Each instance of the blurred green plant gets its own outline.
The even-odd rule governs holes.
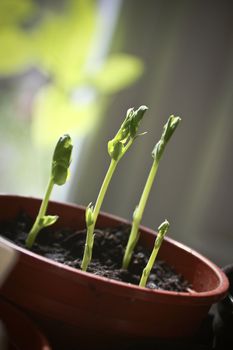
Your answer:
[[[41,8],[34,0],[0,0],[0,41],[1,45],[0,66],[0,76],[8,77],[25,71],[32,67],[36,68],[48,78],[46,83],[40,88],[33,101],[32,135],[39,144],[51,144],[60,134],[68,132],[85,132],[96,125],[101,109],[106,97],[132,84],[143,73],[143,63],[135,57],[121,53],[108,55],[103,63],[92,65],[91,60],[96,38],[96,32],[98,24],[98,3],[94,0],[64,0],[58,9]]]

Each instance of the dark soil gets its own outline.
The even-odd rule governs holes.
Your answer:
[[[117,280],[138,285],[142,271],[148,260],[150,252],[138,244],[136,248],[128,270],[121,269],[122,262],[124,251],[130,231],[130,227],[126,226],[115,228],[107,228],[103,230],[95,229],[95,237],[92,260],[88,268],[88,272],[98,275]],[[85,244],[86,230],[75,231],[67,228],[56,230],[49,228],[40,232],[32,249],[32,251],[45,257],[78,269],[80,268],[82,258]],[[184,280],[182,276],[176,273],[173,268],[169,266],[163,261],[156,261],[148,280],[147,287],[153,289],[162,289],[172,291],[186,291],[190,286],[188,282]],[[33,222],[25,213],[21,213],[15,221],[0,224],[0,234],[22,247],[25,247],[25,240]]]

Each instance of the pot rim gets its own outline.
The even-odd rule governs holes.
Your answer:
[[[161,302],[168,302],[172,297],[172,300],[179,299],[185,304],[190,302],[191,297],[194,304],[208,304],[213,303],[227,295],[229,284],[228,279],[223,271],[214,263],[195,250],[190,248],[186,245],[166,236],[164,240],[184,251],[192,255],[196,258],[201,261],[211,269],[214,273],[218,280],[218,286],[215,288],[208,291],[198,292],[193,291],[187,292],[178,292],[162,290],[158,290],[141,287],[132,284],[111,279],[101,276],[95,275],[89,272],[85,272],[52,260],[35,253],[25,248],[20,247],[13,243],[9,240],[1,236],[0,237],[0,241],[8,245],[20,253],[28,256],[33,259],[36,259],[44,263],[48,264],[51,270],[58,269],[58,272],[61,272],[61,268],[69,273],[69,275],[80,276],[87,284],[89,280],[96,282],[104,288],[108,285],[115,286],[117,290],[124,294],[126,293],[131,295],[132,299],[136,296],[142,299],[154,298],[156,295],[161,297]],[[35,197],[0,193],[0,197],[11,198],[15,200],[18,198],[36,201],[41,201],[41,198]],[[79,209],[86,210],[85,206],[72,203],[50,200],[51,205],[58,205],[67,206],[74,209]],[[105,216],[110,219],[115,220],[127,225],[131,225],[131,222],[118,216],[101,211],[99,216]],[[140,229],[149,233],[155,235],[155,231],[143,225],[140,225]]]

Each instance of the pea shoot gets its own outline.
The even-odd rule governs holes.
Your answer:
[[[141,121],[145,113],[148,108],[145,106],[140,106],[136,111],[131,107],[127,112],[126,117],[119,130],[113,139],[108,142],[108,151],[111,161],[108,170],[106,174],[98,196],[94,208],[90,202],[86,210],[86,221],[87,233],[86,240],[81,268],[84,271],[86,271],[90,262],[92,258],[92,253],[94,241],[94,230],[98,215],[107,190],[109,184],[118,163],[133,143],[137,137],[144,134],[138,134],[138,129]]]
[[[154,245],[153,249],[147,264],[142,273],[142,275],[140,281],[139,286],[144,287],[145,287],[149,276],[152,269],[159,250],[163,241],[164,237],[168,230],[169,226],[169,223],[166,219],[158,228],[158,232]]]
[[[27,237],[26,242],[26,247],[30,249],[34,243],[37,236],[40,231],[45,227],[49,226],[53,224],[58,220],[58,216],[46,215],[47,208],[50,196],[54,185],[63,185],[67,180],[69,173],[69,168],[71,161],[71,156],[73,147],[71,139],[69,135],[66,134],[60,137],[55,148],[52,161],[51,173],[44,199],[42,201],[38,215]]]
[[[155,146],[152,152],[153,162],[151,169],[149,174],[142,194],[138,205],[135,210],[133,214],[133,222],[129,238],[123,259],[122,268],[127,269],[131,260],[132,255],[140,235],[139,228],[145,208],[152,186],[155,176],[157,172],[159,163],[162,156],[165,148],[168,142],[173,134],[181,119],[173,115],[169,117],[168,122],[164,125],[163,132],[161,138]]]

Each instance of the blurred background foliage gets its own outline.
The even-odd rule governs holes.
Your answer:
[[[106,21],[112,10],[104,1],[84,0],[45,1],[25,0],[0,0],[0,105],[1,143],[5,151],[0,154],[3,166],[1,172],[1,191],[14,192],[28,194],[41,194],[46,180],[46,175],[53,145],[61,134],[68,132],[75,138],[81,137],[95,128],[97,124],[101,122],[101,117],[110,99],[116,92],[129,86],[140,77],[143,71],[143,64],[138,58],[121,52],[109,53],[110,47],[109,35],[103,35],[111,30]],[[34,178],[31,170],[41,173],[41,177]],[[17,184],[10,176],[18,173]]]

